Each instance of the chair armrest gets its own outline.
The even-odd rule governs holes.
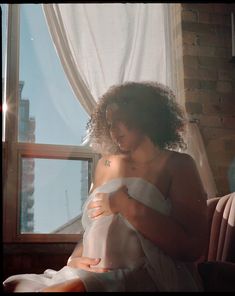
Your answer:
[[[203,282],[205,291],[221,291],[226,292],[231,291],[235,291],[235,263],[231,262],[213,261],[209,261],[207,262],[203,262],[198,264],[198,270]]]

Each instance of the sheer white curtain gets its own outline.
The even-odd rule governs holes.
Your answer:
[[[195,123],[189,122],[186,126],[186,130],[185,141],[187,144],[187,149],[185,152],[189,154],[195,159],[196,163],[202,182],[207,194],[208,198],[211,198],[216,196],[217,194],[217,190],[216,186],[208,160],[207,155],[202,137],[199,129],[197,123]]]
[[[160,3],[128,3],[124,4],[120,3],[80,4],[42,4],[44,12],[55,47],[69,81],[76,96],[89,115],[93,110],[99,97],[112,85],[122,83],[126,81],[139,81],[150,80],[157,81],[172,87],[170,67],[170,57],[171,57],[168,32],[169,28],[166,21],[167,12],[166,4]],[[203,159],[207,161],[205,153],[192,156],[200,157],[204,155]],[[213,189],[213,183],[210,187],[210,196]],[[206,176],[200,172],[201,178]],[[205,186],[209,185],[204,183]]]
[[[131,4],[112,3],[106,4],[43,4],[44,11],[49,28],[57,51],[74,92],[86,111],[90,114],[99,96],[103,94],[111,85],[128,81],[154,80],[165,83],[167,74],[166,67],[166,49],[164,19],[164,4],[145,4],[141,3]]]

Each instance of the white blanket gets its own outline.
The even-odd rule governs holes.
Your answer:
[[[17,288],[19,292],[35,291],[44,287],[70,279],[78,277],[83,281],[87,291],[104,291],[108,292],[117,291],[200,291],[201,287],[189,271],[185,264],[174,260],[166,254],[150,241],[146,239],[123,217],[120,214],[107,216],[93,220],[89,218],[87,207],[90,201],[93,200],[98,192],[110,193],[116,190],[122,185],[126,185],[130,196],[149,207],[166,215],[170,214],[171,206],[170,201],[164,198],[160,191],[151,183],[141,178],[135,177],[129,177],[127,178],[119,178],[111,180],[95,189],[89,197],[84,205],[83,212],[82,223],[85,230],[83,238],[83,256],[94,258],[102,258],[98,266],[110,268],[110,272],[100,273],[90,272],[66,266],[58,271],[48,269],[42,274],[27,274],[11,276],[3,283],[6,285],[12,281],[18,281]]]

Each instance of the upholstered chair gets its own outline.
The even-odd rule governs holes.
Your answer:
[[[204,259],[198,264],[198,270],[202,277],[205,291],[235,291],[235,192],[221,197],[217,197],[207,200],[208,211],[209,235],[208,245]]]

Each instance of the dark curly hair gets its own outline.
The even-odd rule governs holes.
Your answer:
[[[144,82],[128,82],[110,87],[107,92],[100,97],[98,103],[87,124],[88,133],[91,146],[97,153],[105,154],[120,153],[119,147],[111,141],[108,125],[106,121],[106,107],[114,103],[118,106],[118,110],[121,120],[125,123],[128,128],[137,128],[150,138],[153,143],[162,149],[166,148],[170,149],[185,148],[185,144],[181,135],[184,128],[184,116],[183,111],[176,102],[173,92],[167,87],[157,82],[146,81]]]

